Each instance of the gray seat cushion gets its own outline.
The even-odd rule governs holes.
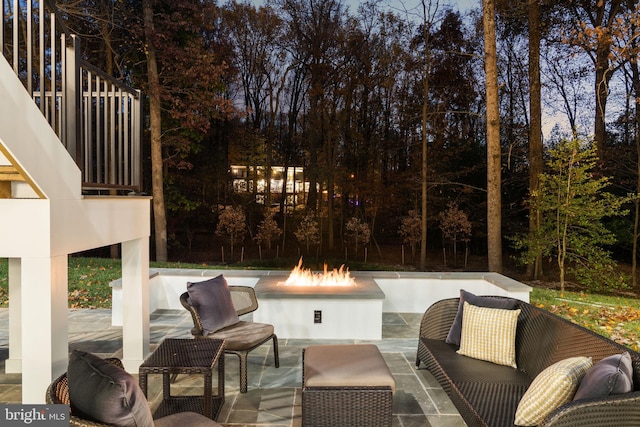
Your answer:
[[[240,321],[231,326],[219,330],[214,333],[207,335],[208,338],[224,339],[226,349],[236,351],[248,350],[262,343],[274,334],[274,329],[273,325],[253,322]]]
[[[426,345],[430,360],[437,364],[436,378],[443,372],[453,385],[454,401],[464,401],[465,408],[473,408],[473,413],[489,426],[502,427],[513,426],[517,405],[533,380],[527,374],[517,369],[510,367],[472,358],[456,353],[457,346],[438,340],[420,338]],[[497,406],[494,402],[501,402]]]
[[[456,353],[457,346],[437,340],[421,338],[427,343],[427,348],[431,355],[448,375],[452,382],[456,383],[465,382],[482,382],[512,384],[522,385],[526,389],[533,380],[525,373],[517,369],[511,367],[469,357]]]

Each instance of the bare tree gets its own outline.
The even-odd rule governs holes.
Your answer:
[[[584,86],[584,77],[588,74],[587,67],[579,60],[567,62],[562,59],[569,55],[574,55],[576,52],[566,51],[570,48],[565,47],[558,49],[551,45],[546,48],[543,55],[544,63],[544,76],[548,89],[545,98],[547,111],[552,113],[561,112],[566,116],[573,138],[577,138],[579,134],[579,126],[580,106],[588,104],[587,99],[588,90]]]
[[[612,61],[613,37],[617,26],[621,25],[620,19],[626,8],[625,0],[602,0],[594,2],[582,1],[568,2],[569,9],[575,18],[573,30],[567,41],[572,44],[581,47],[591,59],[595,68],[595,97],[594,138],[600,158],[604,156],[604,144],[606,137],[606,131],[605,122],[607,103],[610,90],[609,85],[614,72],[619,65],[613,66]]]
[[[272,8],[266,7],[255,8],[252,4],[232,2],[226,7],[224,17],[235,48],[234,63],[238,70],[242,88],[244,105],[248,119],[246,124],[251,127],[251,131],[264,135],[264,159],[262,163],[265,167],[265,206],[271,206],[271,185],[274,138],[274,127],[276,116],[279,112],[280,95],[285,86],[287,75],[291,66],[286,63],[286,54],[280,47],[283,25],[282,20]]]

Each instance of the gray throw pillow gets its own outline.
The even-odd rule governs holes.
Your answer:
[[[450,344],[460,345],[462,328],[462,323],[464,307],[464,302],[467,302],[472,305],[480,307],[502,309],[515,309],[518,301],[514,299],[506,298],[507,299],[501,298],[482,296],[477,296],[462,289],[460,291],[460,300],[458,310],[445,341]]]
[[[239,322],[238,316],[233,305],[228,285],[222,274],[206,281],[192,283],[188,281],[187,288],[191,304],[195,309],[199,316],[203,327],[203,335],[207,335]]]
[[[633,371],[632,362],[629,352],[624,353],[607,357],[601,360],[590,368],[580,383],[573,400],[577,400],[591,398],[600,398],[615,394],[621,394],[633,391]]]
[[[119,367],[93,354],[82,351],[75,350],[71,353],[67,372],[70,404],[72,413],[81,418],[124,427],[153,427],[154,423],[148,403],[136,380],[128,373]]]

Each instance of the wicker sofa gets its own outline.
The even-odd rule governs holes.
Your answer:
[[[449,396],[468,426],[484,426],[488,427],[513,426],[518,405],[534,378],[548,367],[564,359],[581,356],[591,357],[594,364],[606,357],[628,351],[632,360],[633,391],[597,399],[574,400],[559,407],[544,418],[539,426],[595,426],[640,426],[640,354],[542,309],[518,300],[515,307],[522,310],[518,316],[515,343],[516,369],[461,355],[456,352],[458,346],[444,342],[458,310],[459,298],[440,300],[427,309],[421,321],[416,364],[419,368],[422,362],[434,376]]]

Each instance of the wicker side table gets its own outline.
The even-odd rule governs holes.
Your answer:
[[[175,413],[189,411],[200,413],[212,419],[216,419],[224,402],[224,340],[212,339],[201,340],[189,339],[165,339],[145,360],[139,368],[139,384],[146,397],[148,374],[163,374],[163,400],[153,415],[154,419]],[[204,392],[202,396],[172,396],[170,388],[170,376],[179,374],[204,374]],[[212,380],[214,366],[217,366],[218,380],[218,388],[216,396],[212,394]]]

